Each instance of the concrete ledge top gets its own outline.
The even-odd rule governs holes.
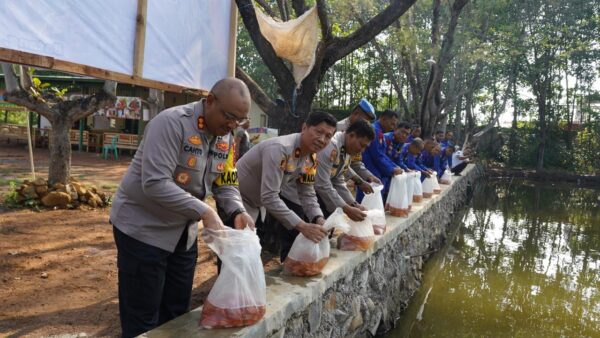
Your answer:
[[[320,275],[313,277],[297,277],[281,275],[281,269],[266,273],[267,293],[267,309],[264,318],[254,325],[240,328],[222,329],[203,329],[199,324],[202,307],[197,308],[161,326],[142,335],[144,337],[158,338],[167,337],[208,337],[212,338],[229,337],[263,337],[283,327],[290,316],[305,309],[316,300],[337,281],[344,278],[374,253],[396,238],[407,228],[418,220],[424,212],[449,193],[453,185],[459,182],[474,169],[475,165],[470,164],[466,167],[461,176],[453,176],[454,182],[450,185],[441,185],[442,192],[420,203],[413,203],[408,217],[403,218],[386,215],[387,227],[385,234],[376,237],[374,244],[365,252],[349,251],[343,251],[336,249],[336,238],[331,239],[331,248],[330,259]]]

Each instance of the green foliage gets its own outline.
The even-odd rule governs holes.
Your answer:
[[[66,93],[73,87],[71,86],[63,88],[59,88],[49,83],[43,83],[40,79],[36,77],[32,77],[32,86],[30,89],[30,93],[35,97],[39,97],[49,93],[59,98],[63,98]],[[29,67],[29,75],[32,76],[34,75],[35,69]]]
[[[547,141],[544,160],[548,169],[569,171],[581,174],[599,174],[600,162],[600,123],[596,122],[581,126],[579,130],[569,131],[566,125],[554,125],[548,128]],[[532,168],[536,165],[538,149],[538,134],[536,125],[532,123],[520,123],[518,129],[503,128],[501,131],[504,136],[504,143],[499,154],[484,150],[479,153],[484,158],[496,160],[515,167],[521,167]],[[515,143],[511,144],[509,140],[512,132],[515,132]]]
[[[4,204],[9,208],[17,208],[21,207],[17,200],[18,196],[17,189],[17,183],[15,180],[11,180],[8,182],[9,186],[8,192],[4,195]]]

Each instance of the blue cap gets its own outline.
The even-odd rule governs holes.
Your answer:
[[[364,98],[360,98],[362,99],[359,102],[358,107],[360,107],[362,111],[366,113],[368,115],[374,120],[376,119],[375,111],[373,106],[369,101]]]

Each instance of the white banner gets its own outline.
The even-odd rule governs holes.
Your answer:
[[[137,6],[138,0],[0,0],[0,47],[34,54],[129,75],[133,75],[133,67]],[[229,56],[235,57],[234,53],[229,53],[230,39],[235,39],[235,32],[230,32],[230,24],[232,0],[148,0],[143,69],[142,78],[195,89],[210,89],[215,82],[227,75]]]

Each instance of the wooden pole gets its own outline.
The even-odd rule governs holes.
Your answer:
[[[208,96],[208,91],[204,89],[199,89],[189,88],[160,81],[138,78],[132,75],[107,70],[86,65],[79,64],[50,57],[0,47],[0,61],[4,61],[17,64],[27,65],[82,75],[124,83],[159,89],[165,91],[181,93],[183,92],[193,94],[199,96]]]
[[[142,78],[143,74],[144,51],[145,47],[146,24],[147,14],[147,0],[138,0],[137,10],[136,25],[134,48],[133,70],[133,74],[134,78]]]
[[[229,24],[230,31],[230,35],[228,53],[228,66],[227,70],[228,76],[235,77],[236,59],[236,53],[237,31],[237,7],[234,0],[230,0],[231,4],[230,15],[230,26]]]

